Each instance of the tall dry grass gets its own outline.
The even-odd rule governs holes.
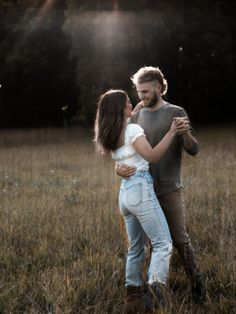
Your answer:
[[[80,129],[46,129],[44,130],[9,130],[1,131],[0,140],[0,234],[1,238],[0,253],[0,313],[118,313],[124,313],[124,262],[126,251],[126,239],[123,222],[117,207],[117,197],[120,179],[115,175],[113,161],[95,154],[91,133]],[[191,299],[187,280],[177,255],[173,254],[169,283],[171,290],[174,286],[178,288],[171,291],[169,309],[164,313],[236,313],[236,251],[235,247],[236,199],[236,128],[216,128],[199,130],[197,134],[201,148],[199,155],[194,158],[184,155],[183,164],[183,177],[185,186],[188,228],[196,253],[200,267],[204,273],[208,294],[205,304],[194,304]]]

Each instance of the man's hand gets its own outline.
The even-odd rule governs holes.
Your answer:
[[[116,172],[116,174],[120,176],[125,179],[127,179],[134,174],[135,174],[136,170],[136,167],[131,167],[123,164],[119,164],[117,163],[115,168]]]
[[[185,149],[188,153],[189,154],[194,156],[195,155],[198,153],[199,147],[197,139],[193,136],[190,129],[190,125],[189,121],[187,117],[175,117],[174,119],[176,130],[177,128],[177,134],[179,134],[183,136],[183,140],[184,144],[183,145]]]
[[[176,117],[174,118],[175,124],[175,128],[176,126],[177,133],[182,135],[188,133],[189,129],[190,131],[190,126],[189,121],[187,117]]]

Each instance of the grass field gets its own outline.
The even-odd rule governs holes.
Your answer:
[[[117,206],[117,198],[120,180],[114,173],[114,163],[109,159],[95,154],[91,133],[85,130],[73,128],[73,129],[17,130],[0,130],[0,238],[0,313],[67,313],[124,313],[124,261],[127,248],[123,221]],[[204,273],[208,294],[205,304],[198,305],[191,302],[188,283],[177,254],[173,254],[169,281],[170,289],[175,285],[179,289],[171,292],[169,309],[165,313],[236,313],[236,139],[236,127],[213,127],[208,129],[200,129],[196,134],[200,142],[200,154],[195,158],[184,155],[183,164],[183,179],[185,186],[188,230],[193,243],[200,267]]]

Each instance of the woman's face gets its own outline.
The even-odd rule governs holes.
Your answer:
[[[124,110],[124,114],[125,118],[127,118],[131,117],[133,108],[129,98],[127,98],[126,104]]]

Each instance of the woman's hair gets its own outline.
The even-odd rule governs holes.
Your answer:
[[[117,149],[117,144],[124,125],[124,111],[126,103],[128,97],[126,93],[122,90],[109,90],[101,96],[98,105],[95,123],[95,140],[102,149],[103,153],[108,153],[113,150]]]
[[[139,83],[140,84],[148,82],[158,81],[161,85],[161,95],[165,95],[167,93],[168,85],[167,80],[165,79],[163,74],[159,67],[146,66],[141,68],[131,77],[131,80],[135,86]]]

